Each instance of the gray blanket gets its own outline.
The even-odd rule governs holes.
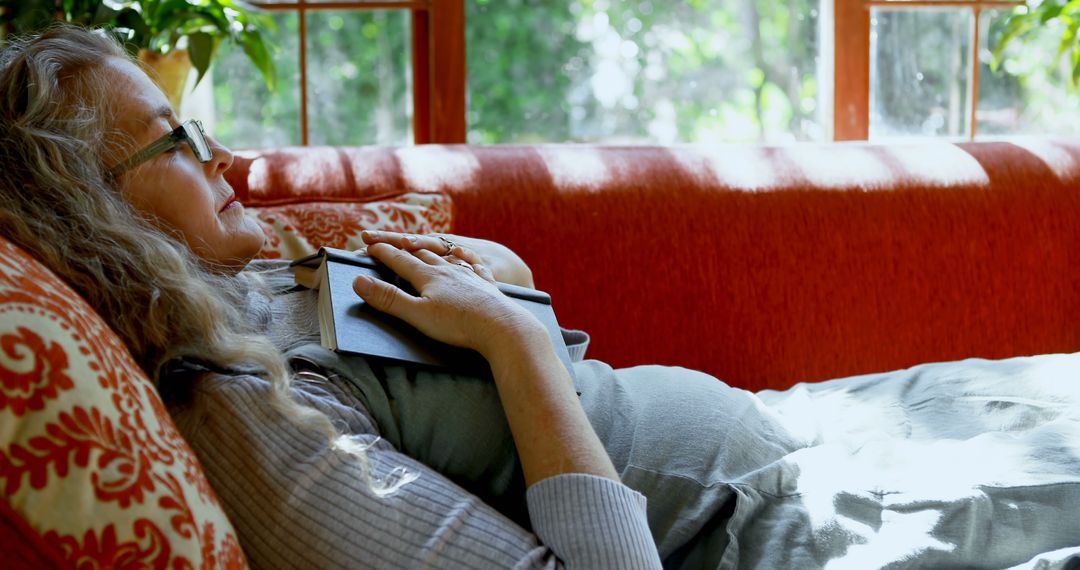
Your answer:
[[[648,497],[649,523],[667,568],[1065,568],[1070,557],[1080,557],[1080,355],[1050,355],[1023,359],[932,364],[901,371],[797,386],[787,391],[752,394],[688,369],[655,366],[616,370],[594,360],[575,365],[583,406],[626,484]],[[434,467],[514,517],[521,490],[513,447],[490,381],[377,365],[375,374],[356,374],[365,365],[353,360],[347,383],[377,395],[369,407],[386,420],[383,433],[409,454]]]
[[[654,366],[615,370],[595,360],[574,364],[582,404],[626,484],[647,496],[649,522],[665,565],[674,568],[994,568],[1059,569],[1080,567],[1080,354],[928,364],[901,371],[798,385],[784,392],[749,393],[688,369]],[[431,466],[524,524],[523,483],[499,400],[490,379],[444,374],[338,355],[307,342],[290,350],[291,357],[317,365],[365,403],[385,438],[398,449]],[[281,304],[272,329],[317,330],[317,322],[301,323],[295,318],[313,315],[310,299]]]
[[[750,507],[736,510],[731,526],[738,529],[740,566],[855,568],[943,567],[1022,568],[1074,568],[1080,565],[1080,353],[992,361],[975,359],[918,366],[911,369],[796,386],[784,392],[765,391],[757,395],[789,433],[798,435],[807,445],[783,458],[786,478],[783,497],[771,497],[753,481],[735,483]]]

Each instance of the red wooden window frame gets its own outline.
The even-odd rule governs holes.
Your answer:
[[[307,40],[306,17],[308,12],[320,10],[353,10],[398,9],[411,11],[412,29],[413,99],[413,127],[415,143],[464,143],[466,138],[465,107],[466,78],[465,19],[465,0],[429,0],[373,1],[349,0],[320,2],[308,0],[281,2],[253,2],[260,8],[270,11],[290,11],[299,14],[299,37],[301,132],[302,144],[307,145],[309,141],[308,110]]]
[[[315,10],[336,9],[406,9],[412,12],[412,46],[414,115],[413,124],[415,143],[466,143],[466,89],[465,0],[350,0],[328,1],[296,0],[284,2],[255,2],[258,7],[273,11],[298,11],[300,22],[301,113],[303,144],[308,144],[306,45],[306,12]],[[833,141],[864,140],[869,138],[871,8],[881,5],[899,9],[925,7],[967,7],[973,10],[975,26],[972,50],[972,73],[971,138],[976,132],[975,114],[978,102],[978,53],[981,28],[980,15],[982,9],[1008,7],[1023,4],[1023,0],[834,0],[834,44]]]
[[[975,137],[977,125],[975,115],[978,103],[979,61],[978,56],[981,28],[980,16],[983,9],[1006,8],[1024,4],[1022,0],[834,0],[834,141],[865,140],[869,138],[870,71],[870,48],[871,8],[885,6],[896,9],[926,7],[967,7],[973,10],[975,26],[972,47],[972,102],[970,111],[971,139]]]

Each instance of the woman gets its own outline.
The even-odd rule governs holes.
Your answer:
[[[154,378],[177,424],[198,455],[254,567],[581,567],[585,568],[736,567],[1012,566],[1069,544],[1080,534],[1080,464],[1067,444],[1080,438],[1075,399],[1042,402],[1035,396],[1055,378],[1027,362],[959,363],[915,370],[902,382],[857,377],[793,391],[791,399],[826,403],[872,394],[825,421],[850,424],[850,411],[866,417],[862,435],[822,445],[792,436],[757,397],[690,370],[655,367],[616,371],[595,360],[575,363],[573,381],[559,362],[543,327],[492,288],[493,277],[529,285],[528,269],[503,247],[464,239],[465,248],[431,237],[368,233],[369,253],[415,285],[417,298],[376,282],[356,281],[355,291],[373,306],[404,319],[435,338],[479,351],[492,366],[489,379],[438,373],[334,354],[317,346],[311,292],[287,292],[292,280],[272,265],[247,266],[263,242],[222,177],[233,156],[192,122],[180,123],[161,92],[113,41],[84,30],[61,28],[4,50],[0,63],[0,231],[75,286],[123,339],[142,367]],[[974,486],[920,463],[922,444],[939,451],[927,457],[960,470],[977,461],[948,462],[955,449],[990,458],[1028,453],[1038,461],[1003,462],[990,485]],[[907,436],[929,426],[943,434],[925,444]],[[992,395],[973,370],[994,377]]]
[[[414,237],[368,234],[370,254],[410,281],[422,295],[415,298],[379,282],[357,280],[355,291],[372,305],[408,321],[435,339],[479,351],[490,363],[492,378],[451,377],[356,359],[345,363],[349,378],[315,366],[302,326],[282,326],[274,311],[302,322],[304,298],[259,295],[252,283],[280,278],[271,272],[258,279],[242,272],[264,239],[222,178],[233,156],[193,123],[180,123],[161,92],[112,40],[92,32],[62,27],[6,49],[0,62],[0,123],[3,129],[0,216],[4,233],[71,283],[109,322],[160,389],[235,524],[250,560],[257,566],[399,566],[425,564],[450,567],[573,566],[593,568],[657,567],[661,562],[647,524],[644,497],[618,481],[637,469],[638,488],[658,497],[650,513],[666,559],[716,563],[725,541],[720,515],[731,491],[664,484],[668,477],[632,433],[624,433],[616,419],[629,417],[634,399],[658,394],[615,389],[610,369],[596,363],[578,369],[580,400],[542,325],[492,287],[495,275],[476,252]],[[436,466],[501,506],[520,526],[432,471]],[[696,390],[714,403],[733,390],[703,376],[690,379]],[[458,407],[422,405],[443,389]],[[473,417],[482,419],[447,440],[448,427]],[[695,421],[722,425],[722,405]],[[607,440],[607,453],[582,406],[584,401]],[[304,381],[294,382],[281,349],[292,350],[290,362]],[[642,384],[648,374],[621,380],[621,385]],[[527,269],[510,258],[511,271],[527,277]],[[383,242],[417,246],[410,253]],[[392,443],[422,460],[423,464],[401,453]]]

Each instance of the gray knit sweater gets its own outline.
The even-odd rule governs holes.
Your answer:
[[[660,561],[647,524],[644,496],[615,481],[582,474],[559,475],[532,485],[526,494],[530,532],[432,469],[402,453],[382,436],[376,422],[357,395],[330,382],[296,382],[294,396],[326,414],[351,443],[366,447],[366,471],[362,460],[345,448],[330,446],[322,432],[301,428],[269,404],[271,386],[253,375],[212,373],[198,380],[190,398],[169,408],[176,423],[201,460],[205,472],[235,528],[250,562],[254,568],[392,568],[415,567],[454,568],[658,568]]]

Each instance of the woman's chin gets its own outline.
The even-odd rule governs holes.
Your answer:
[[[242,222],[238,232],[237,240],[238,247],[246,256],[247,261],[249,261],[257,256],[264,246],[267,236],[255,220],[243,215]]]
[[[256,238],[252,240],[250,246],[243,249],[237,259],[239,266],[236,271],[241,270],[249,264],[251,260],[258,256],[264,245],[265,241],[265,237],[260,230]]]
[[[264,246],[266,237],[256,222],[245,217],[239,224],[227,229],[222,240],[217,243],[215,248],[205,241],[202,248],[195,247],[194,253],[203,260],[207,266],[223,273],[234,274],[242,270],[257,256]]]

